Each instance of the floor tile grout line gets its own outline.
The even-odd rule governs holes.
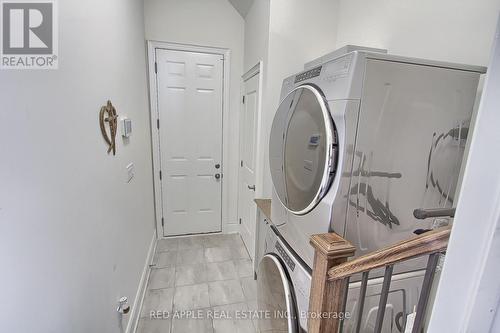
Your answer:
[[[175,287],[174,290],[171,292],[173,293],[171,298],[170,307],[172,310],[170,311],[173,311],[174,303],[175,291]],[[173,319],[171,319],[170,322],[170,329],[169,333],[172,333],[173,331]]]
[[[235,302],[224,304],[216,305],[212,305],[210,301],[210,298],[208,299],[210,306],[218,306],[236,304],[257,301],[254,299],[249,299],[244,293],[243,288],[241,284],[241,280],[239,279],[231,279],[229,280],[210,281],[213,282],[217,282],[232,281],[236,281],[240,282],[240,287],[242,288],[242,292],[244,297],[244,301],[239,302]],[[174,289],[173,293],[175,297],[175,291],[177,287],[164,287],[166,288],[147,289],[147,291],[156,291],[170,289]],[[209,286],[209,282],[205,282],[203,283],[189,285],[181,286],[178,287],[186,287],[201,285],[206,284],[208,288]],[[172,297],[172,308],[173,310],[173,301],[174,297]],[[196,309],[192,309],[190,310],[194,310]]]
[[[240,277],[228,279],[216,280],[205,281],[197,283],[189,284],[185,285],[181,285],[177,286],[175,285],[171,287],[154,288],[152,289],[148,287],[147,290],[148,291],[153,291],[165,289],[171,289],[179,287],[186,287],[199,285],[203,284],[207,284],[216,282],[231,281],[235,280],[240,281],[240,284],[243,290],[243,286],[241,285],[241,281],[242,279],[252,277],[250,276],[243,276],[245,277]]]
[[[243,296],[243,300],[239,302],[217,305],[213,305],[208,296],[209,307],[200,309],[213,309],[216,307],[230,306],[236,304],[245,304],[245,306],[250,312],[249,303],[255,301],[247,298],[244,291],[242,280],[252,276],[240,276],[238,268],[236,266],[236,261],[251,261],[248,251],[242,240],[241,236],[239,236],[237,241],[231,239],[232,236],[228,236],[227,238],[231,244],[226,243],[222,246],[207,246],[203,239],[201,246],[197,246],[185,248],[180,247],[179,237],[177,240],[177,244],[176,249],[160,250],[155,251],[155,258],[161,253],[170,252],[175,252],[175,263],[171,265],[153,267],[152,269],[161,269],[170,268],[174,270],[173,285],[172,287],[149,289],[150,281],[149,279],[147,286],[148,286],[147,291],[153,291],[165,289],[172,289],[173,295],[170,304],[173,312],[174,310],[174,299],[177,288],[182,287],[186,287],[203,284],[207,285],[207,290],[210,296],[209,290],[210,284],[213,283],[227,281],[237,281],[241,289]],[[178,264],[178,252],[187,249],[197,250],[202,248],[204,256],[202,264],[204,265],[228,262],[233,263],[236,273],[236,278],[224,279],[210,281],[208,280],[200,283],[178,286],[176,284],[178,269],[178,267],[187,266],[187,265]],[[226,248],[232,251],[240,249],[242,245],[246,254],[222,260],[208,261],[205,255],[206,249],[215,248]],[[173,317],[170,321],[170,332],[173,333]],[[212,331],[215,331],[214,319],[210,318],[212,327]],[[256,331],[255,323],[251,319],[252,326]],[[146,317],[140,317],[139,319],[148,318]],[[209,236],[200,236],[203,237],[211,237]],[[217,234],[219,236],[225,234]],[[189,237],[184,238],[189,240]],[[201,310],[199,309],[191,309],[194,310]],[[196,263],[191,265],[197,265]]]
[[[198,263],[189,264],[185,264],[177,265],[178,264],[163,266],[157,266],[151,268],[153,269],[158,269],[172,267],[188,266],[200,264],[205,264],[220,263],[235,260],[250,260],[252,259],[244,258],[231,258],[233,259],[229,259],[217,261],[206,261]]]

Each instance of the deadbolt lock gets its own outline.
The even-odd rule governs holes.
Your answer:
[[[215,164],[215,168],[218,169],[220,168],[220,164],[216,163],[218,164]]]

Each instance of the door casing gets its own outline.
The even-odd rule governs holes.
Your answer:
[[[222,106],[223,122],[222,126],[223,130],[222,137],[222,166],[221,170],[222,178],[222,232],[227,232],[228,212],[228,192],[229,194],[228,182],[224,180],[225,167],[229,165],[228,151],[229,125],[229,103],[230,53],[230,49],[199,46],[166,42],[155,41],[147,40],[148,58],[148,76],[149,88],[150,110],[151,133],[153,168],[154,196],[155,206],[156,228],[157,239],[166,238],[163,234],[163,224],[162,199],[160,173],[160,142],[157,121],[159,118],[159,111],[157,101],[157,94],[155,65],[156,61],[156,49],[162,49],[178,51],[196,52],[218,54],[223,57],[223,86],[222,91],[223,101]]]
[[[262,132],[262,116],[263,72],[263,63],[261,60],[242,76],[241,83],[241,99],[245,93],[245,82],[256,75],[259,75],[258,86],[258,95],[256,115],[256,132],[254,133],[255,141],[254,162],[255,160],[255,197],[258,198],[262,197],[262,184],[263,162],[264,157],[262,148],[264,143]],[[240,166],[238,163],[238,199],[237,203],[238,207],[241,200],[239,190],[241,181]],[[257,209],[255,206],[255,223],[252,228],[254,238],[253,241],[255,244],[257,229],[256,225],[257,221]],[[241,144],[239,142],[239,161],[242,160]],[[240,115],[245,106],[241,100],[240,108],[241,106]],[[255,250],[255,246],[251,246],[247,245],[247,248]],[[239,137],[240,139],[242,129],[240,122]],[[238,219],[242,215],[238,208]],[[255,253],[250,253],[253,260],[255,257]],[[243,227],[240,223],[240,232]]]

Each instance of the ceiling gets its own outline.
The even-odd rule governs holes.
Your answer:
[[[243,18],[245,18],[252,5],[254,1],[255,0],[228,0],[239,13]]]

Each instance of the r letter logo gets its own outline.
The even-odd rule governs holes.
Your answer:
[[[5,69],[57,69],[58,62],[57,51],[57,44],[58,40],[57,29],[56,5],[55,0],[24,2],[12,0],[0,0],[1,7],[2,31],[1,35],[2,39],[1,61],[0,68]]]

